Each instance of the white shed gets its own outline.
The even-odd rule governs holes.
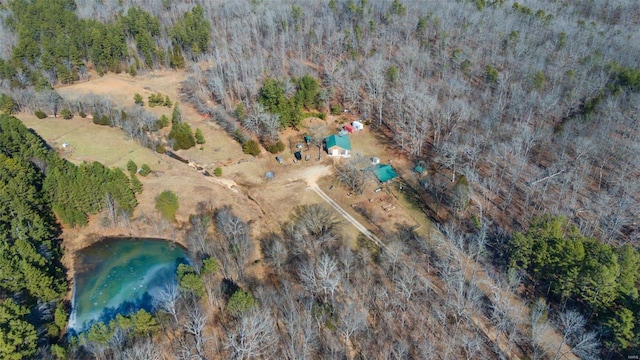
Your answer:
[[[357,121],[353,121],[352,124],[353,128],[358,131],[363,130],[364,126],[361,122]]]

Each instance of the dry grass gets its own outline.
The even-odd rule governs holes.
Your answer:
[[[125,168],[127,162],[130,158],[140,165],[146,163],[153,168],[158,164],[159,155],[128,139],[121,130],[104,126],[93,124],[91,120],[77,117],[67,120],[60,118],[52,118],[38,119],[29,114],[19,114],[18,116],[26,126],[33,129],[45,139],[51,147],[59,151],[62,156],[75,163],[98,161],[108,166]],[[68,144],[68,148],[63,148],[64,143]]]
[[[76,99],[89,94],[95,94],[110,99],[116,104],[123,108],[136,106],[133,99],[135,93],[141,94],[146,104],[150,93],[161,93],[169,96],[174,103],[178,102],[178,90],[185,76],[185,71],[168,71],[156,71],[143,75],[132,77],[126,74],[108,74],[101,77],[93,74],[90,81],[63,87],[58,89],[59,93],[66,99]],[[251,156],[243,154],[241,145],[231,138],[214,123],[207,118],[198,113],[190,106],[180,105],[184,121],[190,124],[194,130],[200,127],[207,143],[188,150],[179,151],[180,155],[206,167],[226,166],[240,159],[247,159]],[[158,116],[165,115],[170,119],[173,109],[162,106],[151,107],[145,106],[144,109]],[[168,128],[162,131],[168,132]]]
[[[242,153],[241,146],[215,124],[188,106],[181,106],[184,120],[203,131],[207,142],[202,146],[179,151],[179,155],[212,172],[215,167],[223,168],[222,178],[205,177],[190,166],[156,153],[128,139],[121,130],[93,124],[91,120],[75,117],[70,120],[49,118],[41,120],[30,114],[18,114],[24,123],[35,130],[54,148],[71,161],[78,163],[84,161],[99,161],[109,166],[125,167],[128,160],[132,158],[138,165],[147,164],[155,171],[146,178],[140,177],[145,189],[138,197],[139,204],[133,217],[134,232],[130,229],[105,229],[100,226],[101,215],[94,216],[86,229],[66,230],[65,241],[68,249],[73,251],[87,245],[104,233],[131,233],[168,238],[183,243],[184,225],[202,202],[217,207],[230,204],[239,216],[250,223],[254,239],[268,231],[278,231],[298,206],[323,202],[316,193],[308,190],[304,180],[308,169],[318,169],[317,164],[332,164],[334,160],[323,154],[320,163],[316,146],[303,146],[303,156],[310,155],[310,161],[293,162],[296,142],[304,142],[302,137],[312,126],[325,125],[329,134],[340,129],[339,118],[330,116],[326,121],[307,118],[299,130],[287,130],[280,136],[288,147],[282,154],[285,164],[277,164],[274,154],[264,152],[256,158]],[[112,74],[58,89],[63,97],[73,99],[91,93],[109,98],[122,107],[134,106],[133,93],[140,93],[146,100],[149,94],[160,92],[176,100],[178,86],[186,74],[178,71],[161,71],[133,78],[125,74]],[[412,216],[406,212],[405,205],[392,198],[396,206],[393,211],[375,214],[376,225],[371,224],[351,206],[356,203],[381,194],[372,192],[378,185],[372,184],[362,196],[346,197],[347,191],[339,185],[329,191],[332,180],[326,177],[319,185],[345,209],[366,226],[380,234],[381,229],[393,230],[396,223],[416,224]],[[397,157],[366,128],[351,135],[353,153],[368,157],[378,156],[386,163],[388,159],[396,166],[403,166],[403,162]],[[167,230],[160,220],[155,208],[155,197],[164,190],[172,190],[178,194],[180,203],[175,230]],[[345,240],[355,247],[359,231],[345,222],[343,229]],[[172,109],[162,107],[146,108],[158,116],[164,114],[170,117]],[[264,173],[272,170],[277,178],[265,181]],[[70,144],[66,149],[61,148],[63,143]]]

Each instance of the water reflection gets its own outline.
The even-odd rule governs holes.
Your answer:
[[[171,282],[176,282],[175,273],[178,264],[188,262],[186,253],[183,248],[165,240],[149,239],[107,238],[79,252],[76,258],[76,274],[74,280],[74,290],[69,329],[70,334],[76,334],[86,330],[96,321],[108,322],[118,314],[126,315],[141,309],[152,311],[154,294]]]

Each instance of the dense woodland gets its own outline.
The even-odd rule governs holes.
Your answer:
[[[345,248],[331,225],[319,231],[305,213],[322,209],[301,209],[281,231],[261,240],[261,249],[270,273],[266,281],[248,277],[243,269],[251,264],[247,226],[228,209],[210,209],[193,217],[190,239],[196,267],[181,270],[181,288],[170,292],[176,301],[161,305],[168,316],[159,320],[183,341],[171,348],[176,357],[202,356],[273,357],[454,358],[503,356],[474,326],[475,312],[483,313],[530,358],[561,358],[564,353],[541,347],[540,332],[551,320],[580,357],[619,357],[639,352],[640,302],[638,295],[640,180],[639,99],[640,3],[630,0],[563,2],[538,1],[372,1],[360,0],[236,1],[232,2],[16,0],[0,7],[0,93],[1,111],[41,110],[53,115],[65,108],[75,114],[92,113],[95,121],[121,128],[133,138],[151,147],[192,145],[191,129],[172,120],[174,140],[160,141],[152,132],[165,125],[139,108],[125,110],[102,99],[87,98],[72,104],[56,96],[53,86],[89,78],[89,71],[140,74],[155,68],[186,68],[190,75],[181,88],[182,100],[210,116],[241,143],[257,140],[271,147],[283,127],[296,126],[304,116],[351,111],[391,141],[400,154],[427,165],[428,171],[416,189],[426,213],[440,223],[444,234],[471,258],[480,260],[507,290],[517,289],[518,277],[529,291],[532,317],[523,329],[506,316],[500,299],[482,298],[474,283],[464,280],[456,256],[434,250],[438,241],[418,238],[412,232],[389,230],[386,248]],[[137,351],[158,352],[147,339],[151,335],[125,337],[136,332],[115,323],[101,329],[104,333],[72,351],[101,357],[120,357]],[[77,195],[83,199],[70,208],[52,191],[66,180],[41,180],[52,210],[63,223],[82,225],[103,195]],[[73,171],[109,172],[117,184],[127,176],[88,163]],[[433,270],[440,276],[447,301],[425,283]],[[135,206],[135,199],[124,191],[118,206],[126,213]],[[213,257],[217,266],[198,266]]]
[[[0,357],[7,359],[42,358],[51,354],[64,357],[65,351],[64,335],[68,316],[68,303],[62,300],[69,290],[65,271],[60,262],[62,252],[60,246],[60,222],[68,226],[86,225],[88,215],[107,209],[115,214],[110,220],[128,219],[137,203],[128,177],[119,169],[111,170],[96,162],[77,166],[62,159],[54,152],[49,149],[42,139],[28,129],[17,118],[0,115],[0,238]]]

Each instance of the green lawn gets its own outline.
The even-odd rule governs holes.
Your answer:
[[[160,156],[152,151],[127,138],[122,130],[93,124],[90,120],[76,117],[70,120],[65,120],[61,118],[52,118],[38,119],[30,114],[20,114],[16,117],[22,120],[25,125],[33,129],[53,147],[61,150],[64,143],[69,145],[64,152],[65,158],[76,163],[84,161],[98,161],[109,167],[115,166],[125,168],[127,161],[132,158],[139,166],[146,162],[153,169],[157,169]]]

